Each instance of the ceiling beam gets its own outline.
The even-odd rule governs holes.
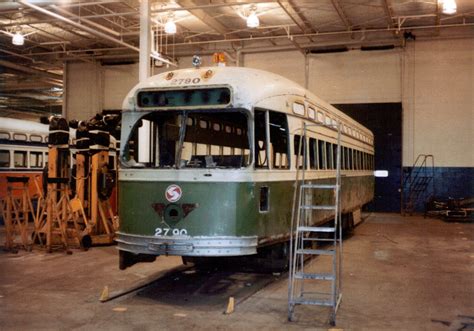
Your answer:
[[[393,16],[390,4],[390,0],[380,0],[382,1],[382,5],[386,18],[387,22],[389,27],[392,28],[394,27],[393,20]]]
[[[181,0],[176,2],[178,4],[188,11],[202,22],[220,34],[224,36],[231,33],[228,28],[219,22],[214,18],[208,14],[205,10],[201,9],[190,9],[194,7],[197,8],[196,3],[192,0]]]
[[[331,2],[336,11],[348,30],[351,30],[353,25],[348,18],[346,14],[343,9],[338,0],[331,0]]]
[[[63,76],[58,74],[53,73],[43,70],[35,69],[30,67],[26,67],[21,65],[9,62],[4,60],[0,60],[0,66],[2,66],[19,71],[28,73],[48,78],[57,79],[63,80]]]
[[[126,47],[138,52],[141,50],[137,47],[127,43],[121,40],[115,38],[107,34],[94,30],[94,29],[79,23],[77,23],[70,19],[62,16],[58,14],[32,4],[25,0],[18,0],[18,2],[25,6],[36,10],[44,14],[60,20],[67,23],[88,33],[95,36]],[[176,64],[169,60],[160,56],[151,56],[166,63],[171,65],[176,66]]]
[[[299,28],[303,33],[309,33],[307,32],[315,33],[316,31],[313,27],[304,16],[303,14],[295,10],[295,7],[293,3],[289,0],[284,1],[278,0],[277,2],[280,6],[290,18]]]
[[[33,90],[50,89],[53,85],[45,83],[40,82],[34,83],[30,82],[28,83],[9,83],[2,87],[2,91],[6,92],[7,91],[16,91]]]
[[[96,28],[112,35],[116,37],[120,37],[120,33],[112,29],[110,29],[89,19],[78,16],[73,13],[70,12],[57,6],[52,6],[53,9],[58,12],[64,15],[66,15],[72,18],[86,23]]]
[[[119,16],[139,16],[139,12],[116,12],[118,13],[100,14],[87,15],[83,15],[79,18],[83,19],[100,18]],[[52,19],[46,19],[44,20],[19,20],[14,22],[8,23],[4,23],[0,24],[0,27],[5,27],[22,25],[33,24],[39,24],[50,23]]]
[[[202,5],[197,5],[195,4],[184,7],[167,8],[152,10],[152,13],[162,13],[178,11],[187,11],[199,9],[212,9],[221,7],[240,6],[248,6],[249,4],[268,3],[275,3],[277,0],[247,0],[244,2],[230,2],[218,3]],[[181,6],[181,1],[179,1]]]

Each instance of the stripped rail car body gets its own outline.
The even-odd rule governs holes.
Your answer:
[[[341,127],[342,172],[341,212],[348,215],[373,199],[374,188],[373,167],[374,162],[373,135],[371,131],[292,81],[271,73],[255,69],[231,67],[214,67],[177,70],[154,76],[137,85],[130,91],[123,104],[119,180],[119,205],[120,227],[117,238],[121,270],[136,262],[160,255],[178,255],[186,258],[238,256],[257,254],[264,247],[287,242],[290,236],[290,225],[296,169],[306,162],[306,182],[329,183],[334,179],[336,172],[337,124]],[[302,147],[306,149],[306,161],[298,153],[302,123],[313,124]],[[327,222],[331,217],[330,211],[315,211],[311,221],[315,223]],[[311,198],[322,203],[332,198],[329,192]]]

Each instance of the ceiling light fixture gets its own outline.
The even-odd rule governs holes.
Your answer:
[[[257,28],[259,25],[260,24],[258,16],[256,14],[256,10],[257,10],[256,6],[253,5],[250,10],[250,14],[247,18],[246,21],[247,27],[252,28]]]
[[[12,40],[12,44],[15,45],[20,46],[24,45],[24,36],[18,31],[13,35]]]
[[[455,0],[443,0],[442,3],[442,12],[445,14],[455,14],[457,10],[457,6]]]
[[[175,23],[174,20],[174,15],[171,13],[169,13],[167,20],[164,27],[165,33],[170,34],[174,34],[177,32],[177,28]]]

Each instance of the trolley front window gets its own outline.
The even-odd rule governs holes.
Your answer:
[[[173,168],[239,168],[248,166],[250,161],[250,148],[248,130],[248,117],[242,112],[225,110],[225,112],[219,111],[196,111],[154,112],[143,117],[135,126],[126,145],[122,159],[126,162],[125,166],[166,169]]]
[[[191,89],[142,91],[138,93],[137,98],[138,106],[143,108],[152,107],[154,108],[159,107],[179,107],[202,106],[220,106],[229,104],[231,100],[231,94],[229,88],[202,88],[200,89]]]

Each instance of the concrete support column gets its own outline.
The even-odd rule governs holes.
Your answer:
[[[68,116],[67,103],[67,76],[68,72],[67,71],[67,67],[66,62],[63,62],[63,85],[62,104],[62,117],[63,117],[68,120],[69,120]]]
[[[146,79],[150,76],[150,62],[151,40],[150,18],[150,4],[148,0],[141,0],[140,5],[140,41],[139,64],[139,81],[141,82]]]

